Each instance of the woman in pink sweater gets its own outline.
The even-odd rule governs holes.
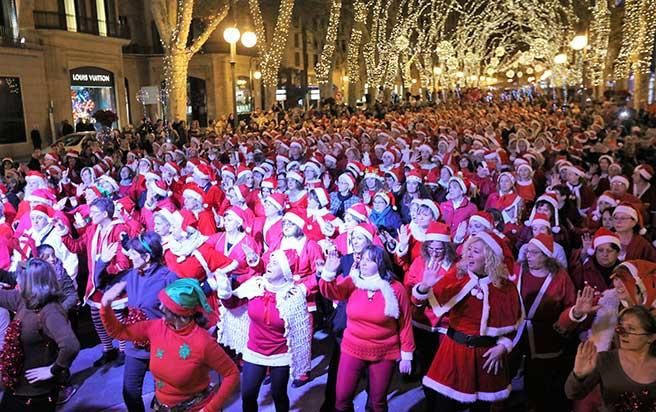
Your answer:
[[[349,276],[335,281],[336,271],[340,264],[340,259],[335,251],[330,253],[323,269],[319,285],[322,294],[329,299],[346,300],[347,323],[341,347],[341,355],[338,369],[336,395],[336,411],[352,410],[354,397],[358,382],[366,368],[369,373],[369,401],[372,412],[387,411],[387,391],[397,360],[401,359],[399,367],[401,373],[407,374],[411,372],[412,353],[415,348],[412,330],[410,302],[404,286],[393,278],[388,261],[382,248],[372,245],[365,249],[359,262],[355,262]]]

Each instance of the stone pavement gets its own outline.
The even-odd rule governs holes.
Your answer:
[[[122,367],[92,368],[93,361],[101,355],[100,345],[81,350],[71,369],[73,382],[81,386],[68,403],[58,408],[59,412],[117,412],[126,410],[122,400]],[[329,359],[325,354],[330,353],[331,348],[321,331],[315,334],[316,353],[312,362],[313,369],[311,373],[312,381],[297,389],[288,387],[292,411],[315,412],[321,406]],[[389,411],[401,412],[422,410],[423,392],[418,384],[405,384],[401,383],[397,373],[389,389]],[[261,412],[271,412],[275,410],[269,392],[269,385],[263,385],[259,402]],[[153,396],[153,382],[151,374],[147,374],[144,386],[144,399],[148,406]],[[229,412],[241,412],[241,400],[237,391],[223,410]],[[360,390],[355,401],[355,411],[364,411],[366,396],[364,390]]]

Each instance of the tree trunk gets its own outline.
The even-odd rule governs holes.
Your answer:
[[[277,86],[268,86],[268,88],[265,84],[264,88],[265,92],[265,102],[266,106],[264,109],[265,111],[271,109],[272,107],[276,102],[276,92]]]
[[[186,120],[187,100],[187,83],[189,59],[184,51],[177,52],[173,51],[170,56],[170,77],[169,94],[168,112],[170,121]]]

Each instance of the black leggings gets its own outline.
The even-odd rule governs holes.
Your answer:
[[[290,407],[290,402],[287,392],[290,370],[289,366],[271,367],[253,364],[248,362],[244,362],[242,372],[241,392],[242,398],[242,410],[245,412],[254,412],[258,411],[258,404],[257,400],[262,383],[265,378],[267,369],[270,369],[271,387],[271,392],[275,407],[276,412],[288,412]]]

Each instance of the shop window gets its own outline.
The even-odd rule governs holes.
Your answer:
[[[22,92],[20,78],[16,77],[0,77],[0,144],[17,143],[21,143],[26,142],[26,132],[22,98]]]
[[[239,76],[236,81],[237,111],[239,113],[246,113],[252,111],[252,91],[250,82],[250,78],[246,76]]]
[[[70,71],[72,115],[75,123],[79,120],[86,119],[93,121],[93,114],[99,110],[110,110],[117,114],[115,92],[114,77],[113,73],[103,69],[95,67],[80,67]]]

